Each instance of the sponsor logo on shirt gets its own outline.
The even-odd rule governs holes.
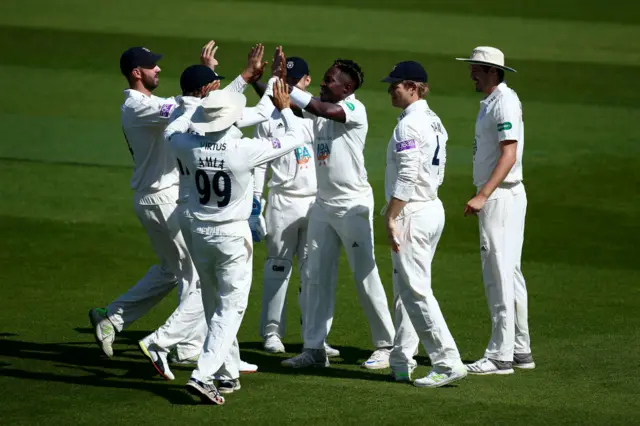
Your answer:
[[[172,104],[163,104],[160,110],[160,116],[167,118],[169,117],[172,109],[174,105]]]
[[[349,102],[345,102],[345,105],[352,111],[356,110],[355,109],[355,105],[354,104]]]
[[[271,140],[272,146],[274,149],[278,149],[281,148],[281,144],[278,138],[275,138]]]
[[[327,161],[330,155],[330,149],[329,144],[325,143],[318,143],[317,146],[317,154],[318,164],[322,166],[327,164]]]
[[[311,156],[307,148],[305,147],[299,147],[294,150],[295,154],[297,163],[300,167],[301,169],[304,168],[308,168],[308,164],[311,158]]]
[[[415,140],[411,139],[413,140],[409,140],[398,142],[396,144],[396,152],[401,152],[407,150],[416,148],[416,144]]]
[[[512,123],[510,122],[506,122],[502,123],[498,123],[497,128],[498,131],[504,131],[512,129]]]

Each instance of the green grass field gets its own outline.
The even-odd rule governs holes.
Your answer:
[[[307,424],[640,424],[640,263],[638,259],[640,196],[640,138],[635,127],[640,121],[640,5],[620,0],[550,0],[505,2],[497,0],[293,1],[158,1],[4,0],[0,4],[0,78],[2,82],[0,162],[0,268],[2,272],[0,322],[0,424]],[[219,73],[232,78],[242,69],[250,45],[265,42],[269,54],[280,43],[288,54],[307,58],[316,85],[334,58],[356,59],[365,71],[365,83],[358,96],[368,108],[370,127],[365,156],[378,207],[383,206],[384,153],[399,110],[392,109],[384,84],[378,82],[398,60],[413,59],[424,63],[430,75],[430,106],[440,115],[449,133],[446,179],[440,193],[447,212],[447,224],[434,261],[434,289],[465,362],[480,358],[489,337],[490,323],[481,279],[476,218],[463,218],[463,206],[474,191],[471,181],[473,129],[480,98],[473,90],[466,66],[452,58],[467,55],[477,45],[499,46],[518,73],[507,77],[523,101],[526,132],[524,170],[529,200],[523,267],[529,288],[532,343],[538,369],[504,377],[471,377],[450,388],[427,390],[389,382],[386,371],[370,372],[357,367],[370,353],[369,333],[344,255],[341,264],[336,314],[330,342],[344,354],[328,369],[294,372],[279,367],[282,357],[263,354],[258,330],[264,246],[256,245],[255,273],[250,305],[239,335],[243,358],[260,365],[260,373],[242,377],[243,390],[228,397],[224,407],[199,406],[182,390],[191,369],[175,367],[176,381],[163,382],[137,350],[135,342],[163,322],[176,305],[172,295],[118,337],[113,360],[101,357],[88,325],[87,309],[107,304],[137,281],[155,261],[151,247],[133,212],[130,186],[131,160],[118,123],[124,83],[117,66],[120,53],[130,46],[143,45],[165,54],[159,96],[177,95],[180,71],[198,60],[200,47],[211,38],[219,44]],[[389,296],[392,270],[382,220],[376,217],[377,261]],[[300,350],[296,285],[291,286],[287,348],[294,353]],[[419,375],[426,374],[428,360],[421,348]]]

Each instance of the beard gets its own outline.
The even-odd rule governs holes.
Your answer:
[[[142,79],[142,83],[146,90],[152,91],[155,90],[158,86],[158,79],[157,75],[150,77],[146,77],[146,76]]]

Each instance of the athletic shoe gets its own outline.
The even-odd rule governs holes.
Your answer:
[[[168,357],[168,362],[172,364],[183,365],[197,365],[198,360],[199,358],[199,354],[193,356],[188,358],[183,359],[179,359],[177,351],[174,346],[170,351]]]
[[[391,371],[390,375],[392,379],[398,382],[411,382],[411,375],[417,366],[410,365],[397,368],[391,367]]]
[[[535,363],[531,353],[527,353],[525,354],[514,354],[513,363],[513,367],[523,369],[535,369]]]
[[[466,365],[468,372],[472,374],[483,375],[488,375],[493,374],[502,375],[513,374],[514,372],[511,361],[501,361],[490,359],[485,357],[471,364]]]
[[[464,365],[462,365],[447,373],[439,373],[433,370],[425,377],[414,381],[414,385],[418,387],[422,387],[435,388],[443,386],[462,379],[466,377],[468,373]]]
[[[334,348],[327,344],[325,344],[325,351],[327,355],[328,358],[340,357],[340,351]]]
[[[186,390],[192,395],[200,397],[202,403],[207,404],[220,405],[224,405],[225,399],[221,395],[217,388],[212,384],[207,384],[200,381],[194,378],[190,378],[186,386]]]
[[[116,332],[115,328],[107,316],[107,310],[100,308],[94,308],[89,311],[89,318],[94,329],[94,337],[97,343],[108,357],[113,357],[113,350],[112,346],[114,341]]]
[[[390,368],[389,359],[391,351],[390,349],[382,348],[377,350],[373,352],[369,359],[362,364],[362,367],[369,369],[379,369]]]
[[[156,370],[165,380],[174,380],[175,378],[169,367],[167,356],[164,352],[155,351],[146,346],[146,345],[142,340],[138,342],[139,346],[144,355],[149,359]]]
[[[265,352],[270,353],[285,353],[285,348],[283,344],[278,336],[274,334],[270,334],[265,337],[263,347]]]
[[[227,394],[232,393],[241,389],[241,385],[239,379],[235,379],[231,380],[221,380],[217,386],[219,393],[222,393]]]
[[[325,351],[322,349],[304,349],[302,353],[294,357],[282,361],[281,365],[285,367],[294,368],[319,367],[328,367],[330,364]]]
[[[240,360],[239,367],[239,372],[245,374],[252,373],[256,373],[258,369],[258,365],[248,363],[244,361]]]

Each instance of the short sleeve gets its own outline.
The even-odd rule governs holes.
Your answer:
[[[367,119],[366,110],[363,104],[355,99],[345,100],[340,104],[345,112],[346,119],[345,124],[350,127],[363,127],[367,126]]]
[[[502,142],[506,140],[514,140],[519,141],[521,133],[522,113],[521,103],[517,97],[513,96],[503,96],[497,103],[494,109],[494,117],[496,124],[496,129],[498,133],[498,141]]]

